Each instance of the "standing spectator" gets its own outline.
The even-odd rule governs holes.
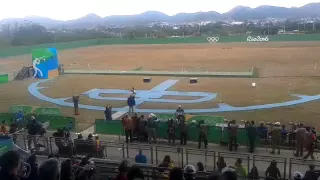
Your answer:
[[[255,122],[254,121],[250,121],[252,122],[248,124],[247,129],[249,143],[250,153],[253,153],[255,149],[255,142],[257,134],[257,130],[255,126]]]
[[[277,168],[277,163],[274,159],[270,164],[270,165],[265,172],[266,179],[269,180],[280,179],[281,177],[281,175],[278,166]]]
[[[120,164],[118,168],[118,175],[113,179],[116,180],[127,180],[127,178],[126,174],[129,168],[128,167],[128,162],[127,160],[123,160]]]
[[[202,162],[198,162],[197,165],[197,172],[206,172],[206,171]]]
[[[154,144],[155,143],[157,142],[156,131],[156,117],[151,113],[149,116],[148,120],[147,121],[147,128],[148,136],[148,140],[151,145],[153,139]]]
[[[144,117],[144,115],[141,115],[138,121],[139,121],[139,140],[142,141],[146,140],[147,142],[148,138],[148,135],[146,127],[147,127],[147,122]]]
[[[132,138],[132,121],[130,117],[129,118],[128,114],[126,114],[125,117],[122,118],[122,123],[125,133],[126,138],[126,142],[127,144],[130,136],[130,141],[131,143],[133,139]]]
[[[172,142],[173,146],[175,144],[175,140],[176,136],[175,138],[176,132],[175,123],[173,119],[170,119],[168,122],[168,127],[167,131],[168,137],[168,144],[171,145],[171,140]]]
[[[286,142],[287,138],[288,132],[285,125],[282,125],[281,134],[281,142],[284,143]]]
[[[10,124],[9,133],[12,134],[12,138],[14,143],[16,143],[17,137],[18,136],[14,133],[16,133],[18,129],[18,123],[17,125],[16,120],[12,120],[12,123]]]
[[[20,164],[21,162],[19,153],[15,151],[8,151],[0,156],[0,179],[3,180],[19,180],[18,175],[18,173],[20,169]]]
[[[236,161],[235,166],[235,171],[237,174],[238,175],[241,177],[243,177],[243,178],[248,176],[248,172],[247,168],[243,166],[242,161],[241,157],[240,159],[239,157]]]
[[[129,169],[127,173],[127,179],[130,180],[144,180],[144,175],[141,169],[137,166],[133,166],[130,168]]]
[[[127,104],[129,107],[129,113],[130,115],[135,112],[134,108],[136,104],[135,100],[135,96],[131,95],[130,95],[127,100]]]
[[[207,148],[208,143],[207,139],[208,135],[208,130],[206,125],[203,120],[200,120],[199,123],[199,133],[198,146],[199,150],[201,147],[201,143],[203,140],[205,148]]]
[[[279,149],[278,150],[278,154],[280,154],[280,147],[281,135],[281,131],[280,122],[276,122],[275,124],[274,122],[274,127],[272,129],[271,133],[272,149],[271,154],[275,154],[275,148]]]
[[[0,130],[0,134],[6,134],[10,131],[8,131],[8,127],[6,125],[5,121],[3,120],[1,124]]]
[[[180,144],[182,145],[186,145],[187,143],[188,131],[188,127],[185,121],[186,120],[181,120],[179,125],[180,127]]]
[[[107,106],[104,112],[106,122],[107,121],[111,121],[112,119],[112,107],[111,106]]]
[[[34,144],[34,148],[37,148],[36,136],[38,129],[38,125],[36,120],[34,116],[31,117],[31,122],[27,124],[26,130],[27,128],[28,130],[28,138],[27,136],[28,142],[28,147],[30,151],[32,148],[32,141]]]
[[[296,124],[291,124],[291,126],[289,134],[289,145],[293,145],[293,141],[297,140],[296,139],[296,132],[297,128],[298,128]]]
[[[172,169],[171,169],[169,173],[169,180],[183,180],[183,172],[181,168],[176,167]]]
[[[177,119],[185,119],[184,116],[184,110],[183,110],[181,105],[179,105],[177,111],[176,109],[176,113],[175,114]]]
[[[267,140],[267,136],[268,130],[266,126],[265,127],[264,122],[260,122],[260,126],[257,128],[260,136],[261,141],[262,140]]]
[[[73,96],[74,110],[74,114],[76,115],[80,115],[79,112],[79,95],[75,95]]]
[[[307,133],[305,128],[304,128],[303,124],[299,124],[298,127],[295,132],[296,132],[296,151],[295,155],[296,157],[303,156],[303,151],[305,143],[306,137],[306,133]]]
[[[314,154],[313,156],[316,140],[316,135],[312,132],[310,127],[307,127],[306,129],[307,133],[306,138],[306,147],[307,153],[304,157],[304,159],[308,159],[309,156],[311,156],[311,159],[314,160],[315,160]]]
[[[38,169],[37,158],[35,154],[32,154],[27,160],[26,162],[30,165],[31,169],[31,173],[30,174],[26,180],[38,180]]]
[[[195,180],[196,178],[196,172],[197,172],[194,166],[189,164],[190,165],[186,165],[184,168],[183,175],[185,180]]]
[[[137,125],[138,117],[137,113],[134,113],[132,117],[131,116],[132,122],[132,132],[134,137],[138,137],[137,136],[138,130],[137,132],[138,126]]]
[[[143,154],[142,149],[139,149],[139,153],[135,156],[135,162],[138,163],[144,164],[147,163],[147,157]]]
[[[232,120],[231,124],[228,123],[229,133],[229,151],[232,151],[233,149],[233,145],[236,151],[237,151],[238,144],[237,143],[237,139],[238,125],[237,125],[235,120]]]
[[[305,180],[317,180],[318,178],[317,172],[315,171],[315,167],[312,163],[310,166],[309,164],[309,170],[306,171],[304,177]]]
[[[57,159],[53,158],[43,161],[39,168],[39,180],[59,180],[60,178],[60,172],[59,161]]]

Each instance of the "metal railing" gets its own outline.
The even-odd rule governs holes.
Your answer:
[[[272,156],[253,155],[228,152],[219,152],[211,150],[203,150],[179,147],[166,146],[143,144],[131,144],[100,141],[102,147],[101,149],[102,153],[95,151],[96,146],[95,141],[88,141],[84,140],[80,143],[75,141],[70,141],[71,146],[68,146],[64,138],[47,137],[39,136],[27,136],[23,134],[15,134],[16,138],[16,144],[23,150],[29,150],[29,141],[32,145],[34,140],[35,140],[37,144],[41,144],[42,146],[38,148],[34,148],[37,154],[46,155],[59,153],[61,157],[69,157],[75,155],[84,155],[91,154],[97,157],[104,159],[120,161],[124,159],[128,159],[133,162],[135,161],[135,156],[140,148],[147,157],[147,162],[154,165],[160,164],[165,155],[169,155],[173,161],[176,167],[183,167],[187,164],[191,164],[196,165],[197,162],[202,162],[207,171],[217,171],[216,163],[219,156],[224,157],[227,165],[233,165],[238,158],[241,158],[244,166],[250,171],[253,166],[255,166],[259,169],[265,170],[270,162],[274,160],[276,161],[281,172],[283,178],[291,176],[293,172],[297,170],[304,171],[308,169],[307,164],[314,164],[318,167],[320,167],[320,161],[303,161],[298,159]],[[66,153],[61,153],[61,149],[56,146],[60,143],[65,147],[73,147]],[[85,151],[83,147],[87,147],[87,151]]]

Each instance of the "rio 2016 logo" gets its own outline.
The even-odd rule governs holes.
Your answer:
[[[268,42],[269,41],[269,37],[268,36],[264,37],[259,37],[261,36],[254,37],[248,36],[247,38],[247,42]]]

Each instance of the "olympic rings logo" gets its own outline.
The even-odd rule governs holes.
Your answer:
[[[219,42],[219,37],[207,37],[208,42],[211,43],[215,43]]]

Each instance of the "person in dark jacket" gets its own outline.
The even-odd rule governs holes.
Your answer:
[[[74,114],[76,115],[80,115],[79,112],[79,98],[81,98],[77,95],[75,95],[73,96],[74,110]]]
[[[60,174],[60,180],[74,180],[74,175],[73,170],[72,161],[73,160],[69,159],[67,160],[63,162],[62,161]]]
[[[0,179],[3,180],[19,180],[18,173],[20,169],[20,164],[21,162],[20,155],[18,152],[14,151],[8,151],[0,156],[0,168],[1,166],[0,173]]]
[[[252,153],[254,152],[255,148],[255,142],[257,134],[257,130],[254,124],[256,123],[254,121],[250,121],[252,122],[247,125],[247,130],[249,145],[250,150],[248,150]]]
[[[182,145],[186,145],[187,143],[188,131],[188,127],[184,120],[183,120],[179,122],[181,123],[179,125],[180,129],[180,144]]]
[[[317,180],[318,178],[317,172],[315,171],[315,167],[312,163],[310,166],[309,164],[309,170],[306,171],[304,177],[305,180]]]
[[[28,129],[28,147],[30,151],[32,148],[32,142],[31,144],[32,140],[34,144],[34,148],[38,148],[37,147],[36,137],[35,137],[38,131],[39,127],[39,125],[38,125],[36,120],[34,116],[31,117],[31,122],[27,125],[26,129]]]
[[[237,139],[238,125],[237,125],[235,120],[232,120],[230,125],[230,123],[228,123],[229,135],[229,151],[232,151],[233,150],[233,146],[234,148],[237,152],[238,142],[237,144]]]
[[[32,154],[27,160],[26,162],[30,165],[31,169],[31,173],[30,174],[26,180],[38,180],[38,167],[37,158],[35,154]]]
[[[113,120],[112,117],[112,106],[107,106],[104,112],[105,116],[105,120],[110,120],[108,121]]]
[[[168,127],[167,131],[168,137],[168,144],[171,145],[171,141],[174,146],[175,142],[176,128],[176,127],[175,123],[173,119],[169,119],[171,120],[168,120]]]
[[[205,148],[207,148],[208,142],[208,129],[206,125],[202,119],[200,122],[199,120],[199,133],[198,146],[199,150],[201,147],[201,143],[203,140]]]
[[[134,108],[136,104],[135,100],[135,96],[134,95],[130,95],[127,100],[127,104],[129,107],[129,113],[130,115],[135,112]]]

